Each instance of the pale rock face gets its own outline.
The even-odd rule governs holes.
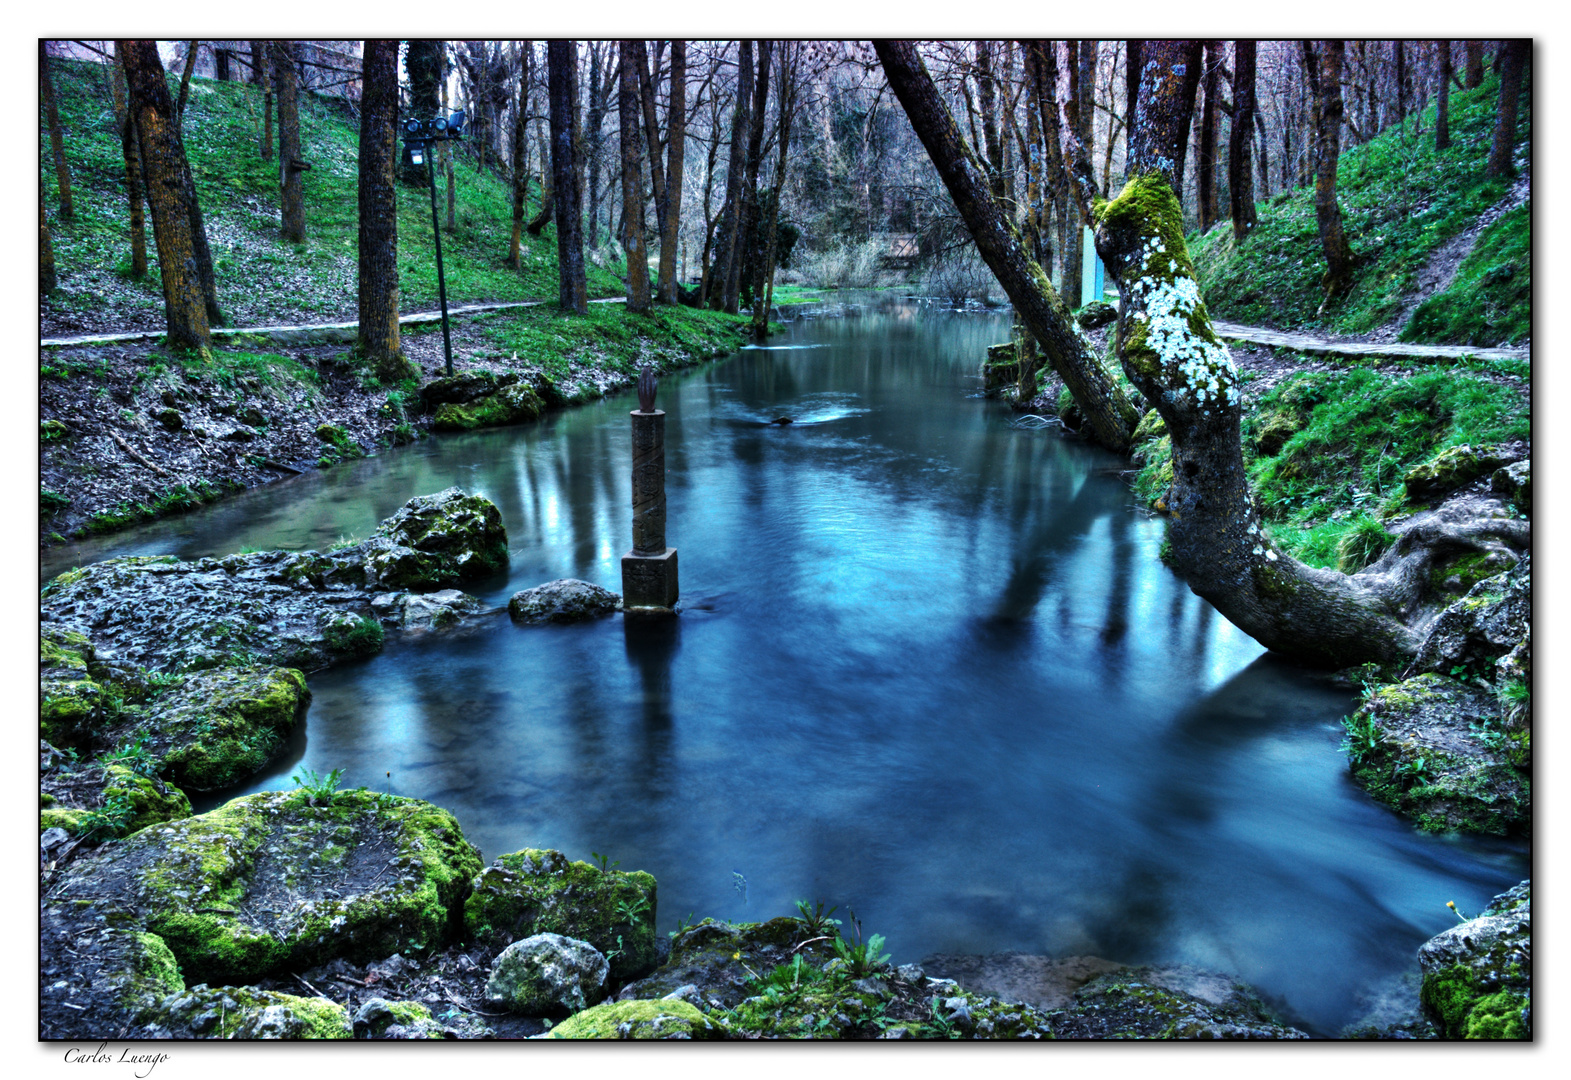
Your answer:
[[[580,1011],[603,1000],[609,964],[604,955],[587,942],[553,933],[541,933],[511,944],[496,958],[486,988],[488,1002],[526,1015],[547,1016]]]

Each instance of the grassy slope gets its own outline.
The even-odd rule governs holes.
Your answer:
[[[358,122],[336,104],[304,94],[300,105],[304,157],[313,167],[305,176],[307,241],[298,246],[280,241],[276,168],[260,157],[261,92],[250,85],[194,79],[183,132],[213,252],[221,304],[235,324],[354,317],[356,298]],[[143,283],[129,280],[129,231],[122,159],[104,66],[79,62],[52,62],[77,210],[75,222],[59,221],[52,163],[45,154],[41,164],[62,293],[48,302],[65,310],[116,310],[133,317],[161,319],[162,305],[150,216],[147,227],[148,256],[153,271]],[[531,239],[522,272],[502,266],[511,230],[510,183],[489,172],[478,172],[462,150],[457,166],[456,231],[442,235],[449,302],[553,298],[557,289],[554,226]],[[403,310],[434,308],[437,294],[430,200],[426,186],[399,186],[399,257]],[[590,297],[619,295],[623,289],[613,267],[589,264]],[[446,183],[438,177],[438,195],[445,222]],[[178,94],[178,79],[170,75],[171,91]]]
[[[1339,163],[1338,196],[1354,253],[1364,258],[1350,294],[1318,316],[1324,267],[1315,216],[1312,185],[1279,194],[1259,204],[1260,226],[1236,251],[1230,229],[1222,226],[1189,241],[1207,305],[1215,318],[1287,329],[1313,328],[1348,334],[1365,333],[1390,322],[1399,313],[1426,259],[1441,245],[1464,231],[1509,190],[1509,183],[1484,177],[1498,96],[1498,79],[1492,75],[1477,89],[1450,95],[1451,148],[1434,151],[1434,104],[1425,109],[1423,135],[1391,128],[1362,146],[1344,150]],[[1450,291],[1429,301],[1405,327],[1404,341],[1488,345],[1522,341],[1530,331],[1530,205],[1487,228]],[[1518,154],[1531,139],[1531,72],[1525,77],[1518,131]]]

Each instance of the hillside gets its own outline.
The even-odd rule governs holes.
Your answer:
[[[311,168],[305,175],[306,243],[297,246],[280,240],[276,164],[260,158],[261,90],[250,85],[195,78],[182,129],[211,246],[221,305],[231,325],[261,325],[353,319],[356,314],[358,116],[339,100],[301,94],[302,146]],[[60,288],[39,305],[43,337],[163,327],[163,308],[150,215],[146,228],[150,274],[140,282],[130,278],[130,235],[123,160],[105,65],[51,60],[77,211],[75,221],[60,221],[51,162],[41,161]],[[522,271],[503,266],[511,229],[510,182],[490,171],[480,171],[461,148],[456,164],[455,229],[442,237],[449,303],[554,298],[557,290],[555,226],[529,237]],[[398,230],[402,307],[406,312],[434,308],[438,301],[430,201],[426,185],[400,185]],[[588,259],[590,297],[618,296],[623,290],[615,264]],[[438,176],[439,204],[446,224],[445,180]],[[538,206],[538,186],[532,186],[527,212],[532,217]],[[170,75],[172,92],[178,95],[178,78]]]
[[[1361,146],[1343,149],[1338,172],[1338,196],[1351,246],[1362,260],[1351,292],[1319,313],[1324,262],[1316,225],[1313,185],[1278,194],[1258,204],[1259,227],[1242,245],[1236,247],[1227,221],[1188,242],[1211,315],[1242,324],[1412,342],[1486,346],[1526,344],[1531,331],[1531,74],[1524,81],[1516,154],[1519,176],[1515,182],[1485,177],[1499,91],[1498,78],[1490,75],[1479,88],[1450,95],[1450,148],[1434,150],[1435,104],[1424,110],[1419,134],[1411,118],[1404,129],[1391,128]]]

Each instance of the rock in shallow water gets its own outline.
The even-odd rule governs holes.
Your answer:
[[[565,623],[589,619],[616,611],[621,606],[621,596],[597,585],[577,579],[561,579],[515,593],[508,603],[509,614],[515,622],[526,623],[557,622]]]

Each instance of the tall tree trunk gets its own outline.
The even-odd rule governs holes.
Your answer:
[[[673,305],[679,303],[677,261],[685,161],[686,121],[686,40],[676,39],[671,42],[671,64],[667,132],[666,200],[660,223],[661,246],[658,281],[658,292],[661,302]]]
[[[177,121],[183,125],[183,116],[188,101],[191,81],[198,56],[200,41],[191,39],[188,43],[181,80],[176,110]]]
[[[277,92],[279,135],[279,166],[281,201],[281,233],[284,240],[294,243],[304,243],[305,237],[302,172],[308,167],[302,159],[300,140],[297,85],[293,41],[273,41],[274,77]]]
[[[543,137],[541,141],[542,175],[542,191],[540,207],[535,217],[528,223],[526,230],[530,235],[537,236],[543,231],[544,226],[553,219],[555,203],[554,192],[554,173],[551,162],[549,141]]]
[[[521,270],[521,251],[529,173],[528,130],[529,102],[529,89],[532,61],[532,41],[523,41],[520,56],[520,77],[517,114],[513,130],[512,163],[513,183],[512,228],[506,265]]]
[[[121,135],[128,201],[131,248],[131,277],[139,281],[146,276],[148,267],[147,260],[139,140],[134,117],[126,99],[123,59],[117,52],[111,82],[117,125]]]
[[[1465,40],[1464,51],[1465,58],[1464,73],[1464,89],[1473,89],[1481,85],[1483,78],[1483,40]]]
[[[624,212],[621,240],[627,261],[628,277],[628,310],[637,313],[648,312],[651,302],[645,241],[644,208],[639,122],[640,104],[639,77],[636,69],[641,63],[634,41],[630,39],[619,42],[618,53],[621,187]]]
[[[1422,555],[1413,556],[1397,583],[1309,568],[1277,551],[1264,530],[1242,458],[1240,427],[1243,406],[1238,373],[1210,325],[1183,238],[1181,212],[1174,190],[1188,110],[1181,92],[1189,50],[1184,42],[1150,41],[1127,186],[1111,203],[1097,198],[1090,161],[1076,161],[1079,198],[1097,221],[1096,240],[1101,257],[1117,278],[1126,313],[1119,351],[1125,373],[1163,418],[1172,440],[1174,481],[1162,502],[1169,515],[1167,560],[1195,591],[1238,627],[1269,648],[1312,663],[1339,667],[1365,660],[1399,661],[1415,654],[1419,636],[1389,612],[1401,609],[1403,590],[1429,568]]]
[[[1516,175],[1513,158],[1519,107],[1519,99],[1524,68],[1529,56],[1530,42],[1526,39],[1511,39],[1502,43],[1500,82],[1500,90],[1492,148],[1486,172],[1490,177],[1511,177]]]
[[[714,279],[711,255],[714,247],[717,219],[713,214],[712,195],[720,142],[718,136],[722,103],[720,93],[710,94],[710,137],[707,150],[703,198],[704,240],[701,250],[699,301],[701,307],[711,306],[714,293]]]
[[[1220,112],[1218,105],[1220,86],[1220,70],[1222,65],[1221,42],[1212,40],[1204,44],[1204,101],[1202,111],[1197,174],[1197,212],[1199,229],[1203,234],[1216,223],[1218,216],[1216,189],[1217,141]]]
[[[41,175],[39,181],[39,283],[40,293],[45,296],[53,293],[58,286],[55,259],[53,251],[51,234],[48,222],[44,187]]]
[[[1125,170],[1128,174],[1129,164],[1133,159],[1133,147],[1135,118],[1139,92],[1140,75],[1143,63],[1143,41],[1139,39],[1126,39],[1125,106],[1126,154]]]
[[[752,313],[752,332],[761,340],[767,333],[768,316],[772,303],[779,216],[787,169],[791,126],[795,108],[795,68],[800,66],[799,51],[793,67],[790,42],[780,42],[777,70],[777,100],[779,109],[777,135],[777,160],[775,180],[769,207],[763,261],[763,275],[767,295],[762,289],[755,292]]]
[[[548,71],[550,110],[551,157],[557,225],[559,278],[559,306],[566,311],[581,315],[587,314],[587,288],[582,235],[582,202],[578,179],[576,152],[578,142],[576,129],[576,77],[577,55],[576,42],[569,40],[551,40],[548,44]]]
[[[762,165],[762,148],[767,120],[767,103],[771,61],[773,52],[771,40],[758,40],[757,44],[757,63],[748,147],[748,157],[744,188],[742,225],[737,258],[738,312],[740,308],[741,286],[745,286],[749,307],[762,284],[762,254],[758,228],[760,209],[758,195],[758,178]]]
[[[186,202],[189,212],[194,258],[203,295],[209,326],[223,326],[226,320],[219,305],[211,250],[206,236],[204,219],[194,181],[194,177],[187,162],[182,169],[182,178],[186,191]]]
[[[982,132],[988,170],[989,185],[995,198],[1004,199],[1003,155],[998,123],[997,88],[992,61],[992,42],[978,39],[976,46],[978,94],[982,126]]]
[[[167,340],[172,347],[206,350],[210,342],[209,323],[193,250],[190,209],[186,204],[187,188],[183,177],[188,167],[163,68],[154,40],[117,40],[116,49],[123,57],[128,84],[130,107],[142,136],[146,165],[145,171],[166,308]]]
[[[1340,133],[1343,121],[1343,103],[1341,91],[1341,75],[1344,41],[1322,40],[1319,61],[1315,201],[1317,223],[1328,268],[1322,282],[1327,302],[1340,296],[1350,287],[1356,260],[1345,234],[1341,212],[1337,199],[1337,174],[1340,150]]]
[[[1257,107],[1255,114],[1255,123],[1258,147],[1259,163],[1259,174],[1261,182],[1261,198],[1268,198],[1271,194],[1271,189],[1268,152],[1268,138],[1265,123],[1260,111]]]
[[[1076,334],[1069,313],[1040,268],[1028,255],[1019,236],[986,185],[986,174],[957,127],[912,42],[880,40],[873,42],[889,82],[946,186],[981,255],[1072,394],[1096,442],[1118,452],[1126,451],[1137,416],[1132,405]]]
[[[1038,240],[1042,254],[1038,261],[1045,274],[1051,279],[1056,252],[1051,233],[1057,231],[1060,251],[1065,240],[1059,209],[1062,203],[1066,176],[1064,171],[1059,134],[1060,123],[1056,98],[1058,74],[1056,41],[1051,40],[1026,41],[1025,48],[1033,60],[1034,83],[1028,88],[1036,105],[1036,113],[1041,125],[1041,137],[1044,159],[1042,164],[1045,187],[1041,212]],[[1064,284],[1064,276],[1060,273],[1059,284]]]
[[[394,176],[398,142],[396,136],[399,92],[397,74],[399,41],[371,39],[364,44],[358,174],[358,349],[384,384],[419,377],[419,370],[403,356],[399,325],[400,294],[397,253],[397,200]]]
[[[46,111],[52,154],[56,170],[59,200],[59,212],[62,219],[69,220],[74,219],[74,211],[70,176],[63,147],[63,133],[53,85],[49,74],[45,40],[40,39],[38,44],[40,89]]]
[[[607,52],[602,43],[591,41],[589,45],[589,80],[586,125],[583,137],[588,183],[588,209],[585,244],[591,250],[595,250],[598,238],[601,133],[604,119],[602,77],[608,84],[612,76],[609,70],[602,75],[601,60],[602,52]],[[617,238],[625,243],[626,235]]]
[[[1395,109],[1396,121],[1399,127],[1405,126],[1407,91],[1407,71],[1405,41],[1395,39],[1392,43],[1395,74]]]
[[[1256,115],[1255,92],[1256,70],[1256,43],[1252,38],[1235,41],[1235,71],[1233,83],[1234,110],[1229,135],[1229,194],[1235,246],[1241,244],[1257,223],[1252,174],[1252,146]]]
[[[719,268],[725,272],[718,295],[720,309],[735,314],[738,310],[737,290],[733,273],[742,250],[739,239],[742,223],[743,184],[746,164],[745,138],[749,125],[749,111],[753,90],[753,56],[751,39],[741,39],[738,48],[738,80],[731,127],[726,200],[720,237]]]
[[[1439,40],[1437,44],[1439,56],[1439,66],[1437,90],[1437,113],[1435,133],[1435,147],[1438,152],[1447,149],[1451,143],[1449,128],[1449,96],[1452,77],[1451,40]]]
[[[1083,287],[1084,229],[1079,214],[1068,194],[1068,183],[1061,183],[1061,249],[1063,254],[1062,293],[1066,303],[1072,308],[1081,307]],[[1083,40],[1067,40],[1066,45],[1066,61],[1069,81],[1068,94],[1063,109],[1072,145],[1077,142],[1088,142],[1089,118],[1085,92],[1087,88],[1085,53],[1092,42]],[[1067,165],[1069,155],[1065,155],[1063,164]]]
[[[656,88],[660,60],[658,48],[654,59],[652,71],[648,51],[643,40],[635,41],[637,69],[643,122],[650,164],[650,186],[653,193],[657,222],[663,222],[668,194],[666,178],[661,164],[659,129],[656,106]],[[673,123],[668,111],[668,127]]]
[[[1026,197],[1024,239],[1032,258],[1046,270],[1051,266],[1051,247],[1044,243],[1046,230],[1043,132],[1040,112],[1035,93],[1038,82],[1037,65],[1037,51],[1027,46],[1022,51],[1022,67],[1026,93]]]
[[[272,162],[274,154],[273,131],[273,116],[274,86],[271,41],[265,40],[252,41],[252,49],[255,81],[263,88],[263,120],[260,149],[261,158],[265,162]]]

